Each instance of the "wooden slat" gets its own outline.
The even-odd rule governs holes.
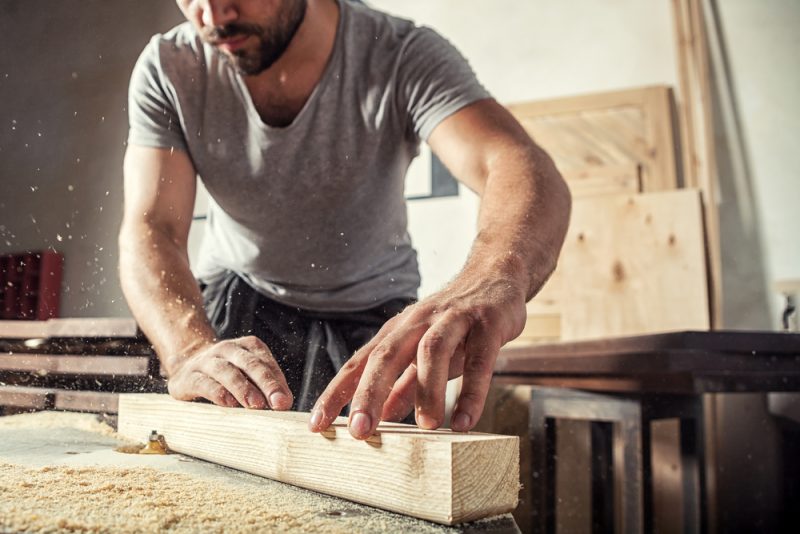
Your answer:
[[[678,190],[630,196],[613,196],[579,199],[574,202],[571,223],[559,266],[560,275],[565,282],[562,286],[562,339],[571,340],[683,330],[703,330],[709,328],[709,308],[702,214],[699,193],[693,190]]]
[[[83,391],[74,391],[59,389],[30,387],[0,386],[0,406],[8,406],[26,408],[33,410],[55,409],[60,410],[105,413],[116,413],[119,395],[115,393]]]
[[[507,512],[515,509],[519,487],[519,438],[472,433],[459,434],[448,431],[426,431],[407,425],[383,423],[379,426],[377,434],[366,441],[353,440],[346,427],[346,419],[340,418],[324,434],[314,434],[307,430],[308,413],[251,410],[177,401],[166,395],[126,394],[119,397],[119,433],[125,437],[142,441],[154,429],[163,435],[172,450],[273,479],[377,507],[445,524],[452,524]]]
[[[119,394],[104,392],[78,391],[56,390],[55,392],[54,408],[58,410],[103,413],[117,413]]]
[[[561,336],[561,318],[560,314],[528,314],[525,326],[522,333],[515,339],[505,346],[519,346],[537,343],[554,342],[559,340]]]
[[[10,386],[0,386],[0,407],[5,406],[35,410],[42,410],[50,408],[53,403],[53,393],[49,390],[41,388],[30,388]]]
[[[52,319],[45,321],[0,321],[0,337],[25,339],[32,338],[65,337],[135,337],[137,333],[137,327],[134,319],[118,318],[71,318],[69,319]]]
[[[149,357],[99,356],[77,356],[34,354],[0,354],[0,372],[5,371],[27,372],[43,374],[105,375],[132,376],[147,376]]]
[[[712,323],[717,328],[722,327],[722,265],[720,228],[718,204],[719,194],[715,123],[708,39],[702,0],[672,0],[678,68],[679,90],[678,111],[680,118],[680,129],[682,140],[682,156],[684,183],[688,187],[697,188],[702,192],[705,205],[705,224],[708,241],[712,311]]]
[[[560,171],[566,175],[590,167],[618,167],[622,165],[641,165],[642,186],[645,191],[674,190],[679,184],[679,169],[677,163],[673,115],[673,97],[671,89],[665,85],[508,105],[510,110],[532,137],[552,155]]]
[[[573,198],[581,198],[585,197],[612,194],[636,194],[642,192],[640,172],[640,165],[635,163],[624,165],[591,167],[572,169],[562,172]]]

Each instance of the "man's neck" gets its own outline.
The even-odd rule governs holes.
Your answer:
[[[255,76],[245,76],[244,80],[257,110],[266,123],[277,127],[287,126],[301,110],[322,77],[333,50],[340,16],[338,2],[331,0],[309,0],[305,16],[296,33],[283,55],[269,68]]]

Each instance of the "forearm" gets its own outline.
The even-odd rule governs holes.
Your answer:
[[[184,244],[178,243],[167,234],[156,227],[145,223],[130,223],[124,225],[120,235],[120,275],[124,294],[137,322],[154,346],[167,372],[171,376],[189,355],[215,342],[215,334],[206,317],[202,303],[202,297],[196,282],[190,270]]]
[[[485,276],[489,273],[516,286],[523,292],[526,300],[532,298],[541,288],[555,268],[568,226],[571,203],[569,191],[549,156],[536,145],[517,144],[504,147],[487,160],[485,171],[487,178],[481,196],[481,205],[478,223],[478,234],[464,269],[464,273],[477,272]]]

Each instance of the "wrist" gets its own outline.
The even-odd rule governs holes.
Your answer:
[[[505,282],[511,287],[520,292],[524,301],[528,301],[538,292],[554,271],[556,255],[549,254],[547,248],[536,242],[524,242],[505,235],[498,239],[497,236],[490,236],[483,232],[477,237],[465,269],[473,270],[486,276],[489,272],[492,278]]]
[[[176,373],[190,360],[214,344],[216,340],[210,339],[203,339],[201,340],[194,340],[181,348],[170,353],[162,359],[162,361],[168,377],[172,377]]]

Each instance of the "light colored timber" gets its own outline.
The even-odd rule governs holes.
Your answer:
[[[576,340],[683,330],[707,330],[710,325],[702,211],[699,191],[693,190],[677,190],[629,196],[625,195],[577,199],[573,205],[571,222],[558,269],[562,278],[561,331],[563,340]]]
[[[639,164],[632,163],[627,165],[590,167],[579,169],[571,169],[562,173],[573,197],[578,198],[610,194],[635,194],[642,191],[640,174],[641,169]]]
[[[135,357],[119,356],[79,356],[32,354],[0,354],[0,373],[6,371],[35,373],[40,375],[55,374],[135,376],[147,376],[149,358],[144,356]]]
[[[454,524],[508,512],[516,508],[519,488],[519,438],[473,433],[463,434],[446,431],[425,431],[409,425],[386,423],[380,425],[376,434],[366,441],[355,440],[349,435],[344,418],[340,418],[323,434],[314,434],[307,430],[308,413],[250,410],[174,400],[167,395],[149,394],[122,394],[119,400],[119,433],[126,438],[143,441],[153,429],[163,435],[172,450],[233,468],[353,501],[443,524]]]
[[[699,188],[703,195],[705,210],[704,214],[709,260],[712,323],[715,328],[722,327],[722,266],[719,209],[719,175],[716,148],[716,140],[719,134],[715,126],[714,101],[708,34],[703,0],[672,0],[678,69],[679,89],[678,109],[683,152],[683,172],[685,187]]]
[[[531,102],[512,104],[507,106],[533,139],[546,149],[563,175],[569,176],[587,169],[613,168],[641,166],[641,186],[645,192],[674,189],[678,186],[680,170],[677,165],[672,90],[666,86],[648,87]]]
[[[69,319],[52,319],[45,321],[0,321],[0,337],[25,339],[34,338],[63,337],[135,337],[137,333],[137,327],[134,320],[122,318],[71,318]]]
[[[561,331],[561,316],[557,313],[545,314],[547,313],[529,313],[523,331],[517,338],[506,344],[506,346],[521,346],[551,342],[555,342],[560,339]]]

